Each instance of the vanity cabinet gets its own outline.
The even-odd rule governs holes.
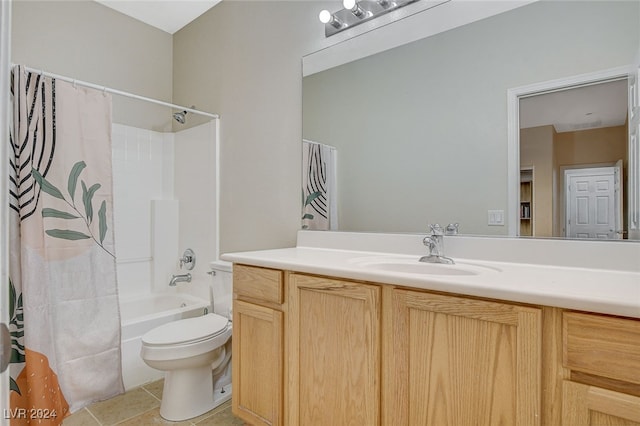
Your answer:
[[[381,286],[292,273],[289,278],[288,318],[287,323],[288,365],[288,425],[380,425],[380,358]]]
[[[438,426],[479,425],[603,426],[640,426],[640,320],[564,310],[559,308],[528,305],[359,281],[234,264],[233,413],[251,425],[376,425],[393,426],[434,425]]]
[[[565,381],[563,385],[563,425],[588,426],[640,426],[640,397],[634,396],[597,387],[569,381]]]
[[[384,423],[391,425],[474,425],[478,424],[533,425],[540,423],[541,355],[541,329],[542,313],[540,309],[509,304],[409,290],[395,289],[390,292],[391,298],[388,338],[383,371],[385,387]]]
[[[617,425],[621,426],[640,425],[640,320],[576,312],[563,312],[563,366],[570,370],[570,379],[563,382],[563,404],[562,417],[564,426],[604,425]]]
[[[283,399],[284,315],[283,311],[284,293],[283,272],[277,270],[251,267],[242,265],[234,265],[233,273],[234,280],[232,360],[232,377],[233,385],[232,408],[234,415],[253,425],[267,425],[274,426],[283,424]]]

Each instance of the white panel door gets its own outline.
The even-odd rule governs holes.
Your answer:
[[[575,169],[566,171],[565,182],[567,182],[567,213],[566,236],[572,238],[616,239],[621,237],[618,231],[619,211],[616,187],[616,167],[603,167],[603,168]]]

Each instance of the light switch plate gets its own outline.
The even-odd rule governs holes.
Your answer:
[[[493,226],[504,226],[504,210],[488,210],[488,225]]]

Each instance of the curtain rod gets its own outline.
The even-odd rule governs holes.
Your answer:
[[[219,119],[219,115],[206,112],[154,99],[115,89],[102,86],[88,82],[79,80],[69,77],[55,74],[38,69],[25,66],[22,67],[27,71],[39,74],[45,76],[65,81],[75,85],[79,85],[99,90],[106,92],[152,103],[177,109],[191,113],[197,114],[217,119]]]

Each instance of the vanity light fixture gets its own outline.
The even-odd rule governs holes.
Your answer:
[[[395,10],[414,2],[418,0],[343,0],[343,4],[344,8],[334,13],[329,12],[328,10],[322,10],[319,15],[320,21],[325,24],[325,36],[328,37],[344,30]]]

